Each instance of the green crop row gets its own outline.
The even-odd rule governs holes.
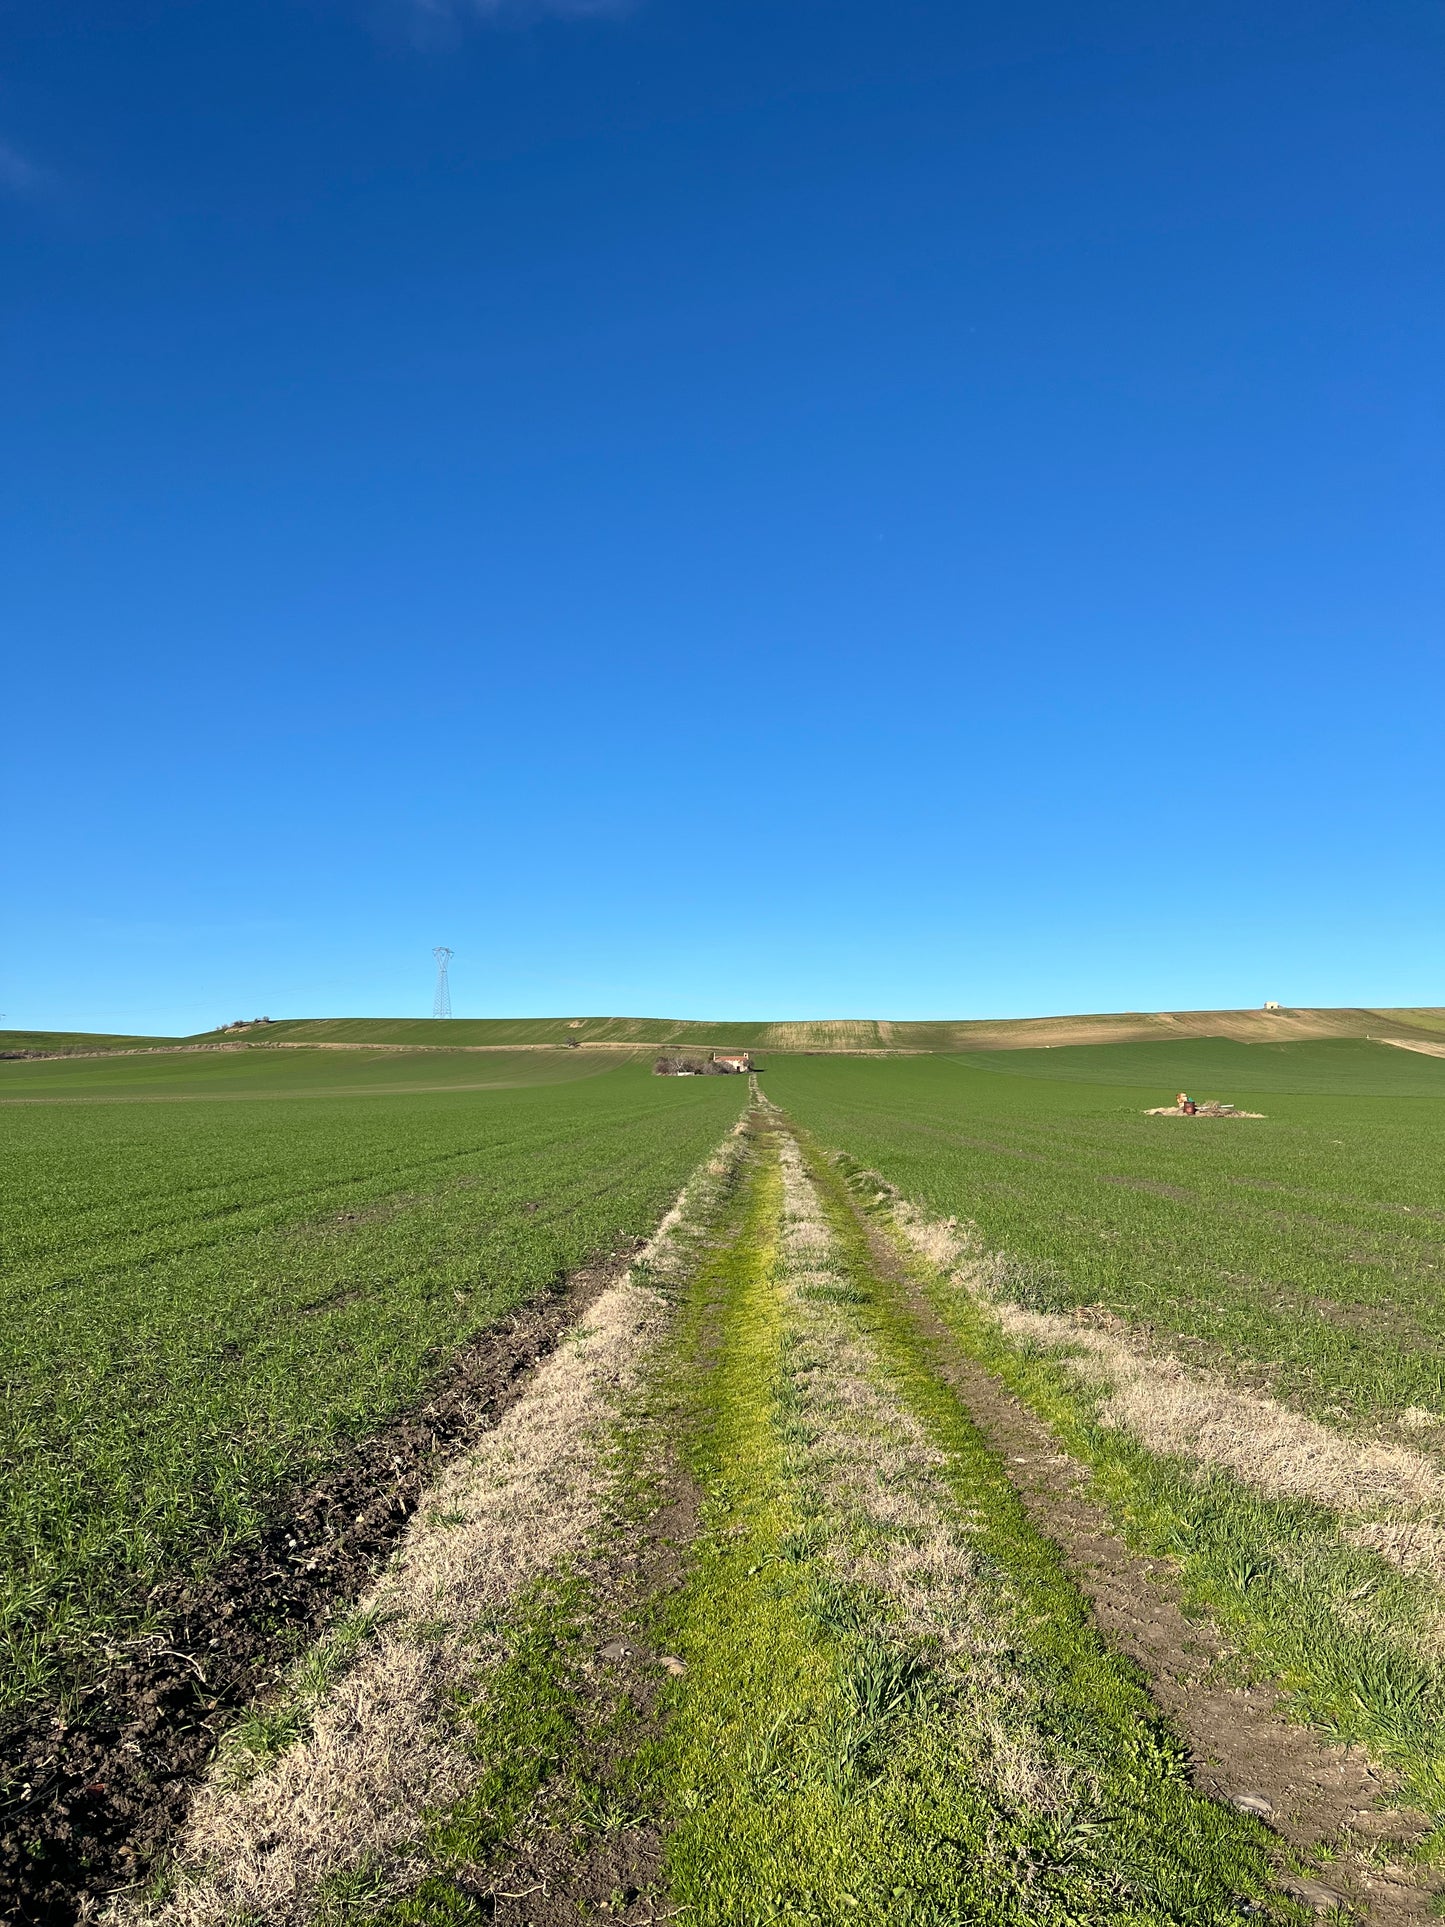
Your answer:
[[[1145,1109],[1169,1101],[1189,1073],[1188,1046],[1180,1046],[1152,1088],[1038,1075],[1039,1061],[1065,1053],[1030,1053],[1025,1075],[945,1057],[886,1062],[778,1060],[769,1074],[768,1091],[824,1142],[879,1171],[927,1210],[973,1222],[987,1248],[1008,1253],[1014,1294],[1038,1310],[1096,1305],[1161,1333],[1336,1424],[1389,1422],[1411,1407],[1445,1411],[1445,1205],[1438,1182],[1445,1150],[1445,1065],[1420,1059],[1439,1095],[1388,1097],[1355,1094],[1346,1057],[1337,1057],[1337,1092],[1301,1095],[1278,1089],[1250,1102],[1248,1056],[1229,1086],[1203,1092],[1267,1113],[1260,1119],[1202,1120],[1150,1117]],[[1220,1047],[1236,1053],[1269,1052],[1263,1076],[1281,1082],[1294,1050],[1312,1077],[1329,1045]],[[1152,1046],[1119,1046],[1130,1063]]]
[[[450,1050],[404,1046],[369,1049],[252,1045],[226,1045],[46,1059],[0,1063],[0,1107],[100,1101],[277,1099],[290,1095],[373,1095],[437,1089],[483,1089],[568,1081],[616,1067],[624,1052],[583,1049]]]
[[[8,1245],[0,1291],[0,1674],[5,1702],[62,1689],[94,1642],[136,1629],[146,1589],[164,1574],[205,1568],[259,1530],[279,1488],[313,1477],[377,1422],[416,1398],[433,1372],[459,1345],[580,1262],[648,1231],[742,1100],[741,1080],[662,1081],[627,1063],[567,1084],[375,1097],[307,1097],[285,1080],[285,1101],[33,1104],[0,1110]],[[199,1089],[232,1059],[194,1058]]]

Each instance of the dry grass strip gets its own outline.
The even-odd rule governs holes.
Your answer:
[[[479,1630],[534,1580],[580,1554],[598,1528],[609,1475],[601,1441],[668,1320],[667,1298],[629,1275],[596,1300],[502,1421],[447,1466],[426,1496],[391,1563],[359,1611],[379,1629],[316,1709],[307,1735],[248,1779],[237,1776],[235,1756],[222,1757],[199,1793],[175,1855],[169,1891],[160,1901],[116,1895],[104,1913],[108,1927],[216,1927],[239,1918],[296,1927],[311,1916],[328,1878],[387,1861],[399,1887],[426,1871],[413,1846],[423,1814],[457,1800],[478,1772],[467,1738],[448,1711],[454,1694],[470,1685],[500,1649]],[[675,1202],[637,1263],[663,1283],[686,1258],[693,1219],[704,1217],[741,1144],[736,1132]]]
[[[932,1268],[987,1307],[1010,1339],[1058,1353],[1080,1379],[1107,1390],[1099,1415],[1105,1423],[1129,1432],[1151,1451],[1219,1468],[1275,1498],[1302,1498],[1325,1506],[1345,1517],[1376,1511],[1384,1516],[1347,1527],[1346,1537],[1407,1569],[1424,1571],[1445,1582],[1445,1474],[1434,1461],[1403,1446],[1353,1439],[1266,1396],[1243,1391],[1150,1345],[1120,1320],[1100,1325],[1098,1312],[1072,1317],[1030,1310],[1008,1298],[1011,1262],[984,1249],[972,1227],[930,1217],[878,1181],[904,1239]],[[1402,1423],[1416,1422],[1414,1412],[1402,1415]]]
[[[792,1376],[810,1442],[793,1450],[794,1470],[829,1530],[828,1560],[841,1579],[863,1586],[885,1603],[890,1626],[931,1655],[973,1746],[970,1770],[1004,1807],[1059,1811],[1077,1797],[1076,1767],[1045,1739],[1035,1715],[1036,1696],[1007,1657],[1027,1636],[996,1576],[985,1579],[973,1546],[970,1526],[942,1472],[946,1460],[917,1418],[892,1391],[875,1350],[843,1310],[835,1294],[846,1291],[848,1281],[836,1262],[834,1241],[794,1142],[782,1139],[784,1298],[799,1342]]]

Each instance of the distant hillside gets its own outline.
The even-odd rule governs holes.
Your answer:
[[[1219,1037],[1241,1042],[1277,1042],[1336,1037],[1391,1037],[1437,1041],[1445,1032],[1445,1009],[1388,1009],[1362,1008],[1302,1008],[1099,1014],[1011,1020],[949,1021],[917,1024],[884,1022],[877,1026],[886,1046],[938,1050],[961,1049],[1015,1049],[1066,1044],[1143,1041],[1190,1037]]]
[[[737,1022],[604,1017],[575,1018],[411,1020],[359,1019],[281,1021],[245,1035],[279,1042],[480,1045],[561,1044],[571,1040],[591,1044],[727,1046],[783,1051],[938,1051],[1018,1048],[1192,1037],[1219,1037],[1241,1042],[1274,1042],[1317,1038],[1385,1036],[1425,1040],[1445,1038],[1445,1010],[1391,1010],[1356,1008],[1093,1014],[1008,1020],[942,1020],[917,1022],[857,1019]]]
[[[98,1051],[173,1048],[187,1041],[183,1038],[85,1033],[57,1033],[38,1031],[0,1031],[0,1054],[27,1052],[54,1053],[93,1053]]]
[[[644,1046],[671,1040],[693,1027],[668,1020],[640,1018],[402,1019],[283,1020],[239,1034],[258,1041],[325,1043],[438,1045],[456,1046],[562,1044],[574,1038],[580,1042],[633,1043]],[[721,1037],[739,1026],[707,1026]],[[743,1026],[751,1031],[761,1026]]]
[[[609,1017],[489,1019],[287,1019],[241,1032],[210,1032],[187,1038],[137,1037],[76,1033],[0,1032],[0,1051],[73,1052],[173,1048],[218,1043],[462,1047],[559,1046],[569,1042],[646,1049],[665,1044],[693,1047],[741,1047],[787,1053],[812,1051],[885,1052],[1009,1050],[1054,1046],[1212,1037],[1247,1043],[1366,1037],[1435,1042],[1445,1039],[1445,1008],[1387,1009],[1363,1008],[1117,1013],[1014,1019],[902,1021],[856,1019],[738,1022]]]

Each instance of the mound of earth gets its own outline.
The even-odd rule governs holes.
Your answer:
[[[1144,1114],[1152,1116],[1214,1118],[1262,1118],[1265,1114],[1242,1111],[1233,1106],[1216,1102],[1200,1103],[1193,1112],[1187,1112],[1177,1105],[1152,1108]]]

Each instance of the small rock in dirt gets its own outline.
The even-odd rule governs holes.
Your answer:
[[[658,1662],[664,1671],[675,1677],[680,1676],[686,1672],[686,1664],[681,1658],[669,1655],[662,1655]]]
[[[1284,1891],[1292,1897],[1321,1914],[1346,1907],[1348,1903],[1343,1895],[1320,1882],[1304,1878],[1290,1878],[1281,1882]]]
[[[1249,1791],[1230,1795],[1231,1803],[1240,1811],[1262,1819],[1270,1817],[1274,1813],[1273,1803],[1263,1796]]]

